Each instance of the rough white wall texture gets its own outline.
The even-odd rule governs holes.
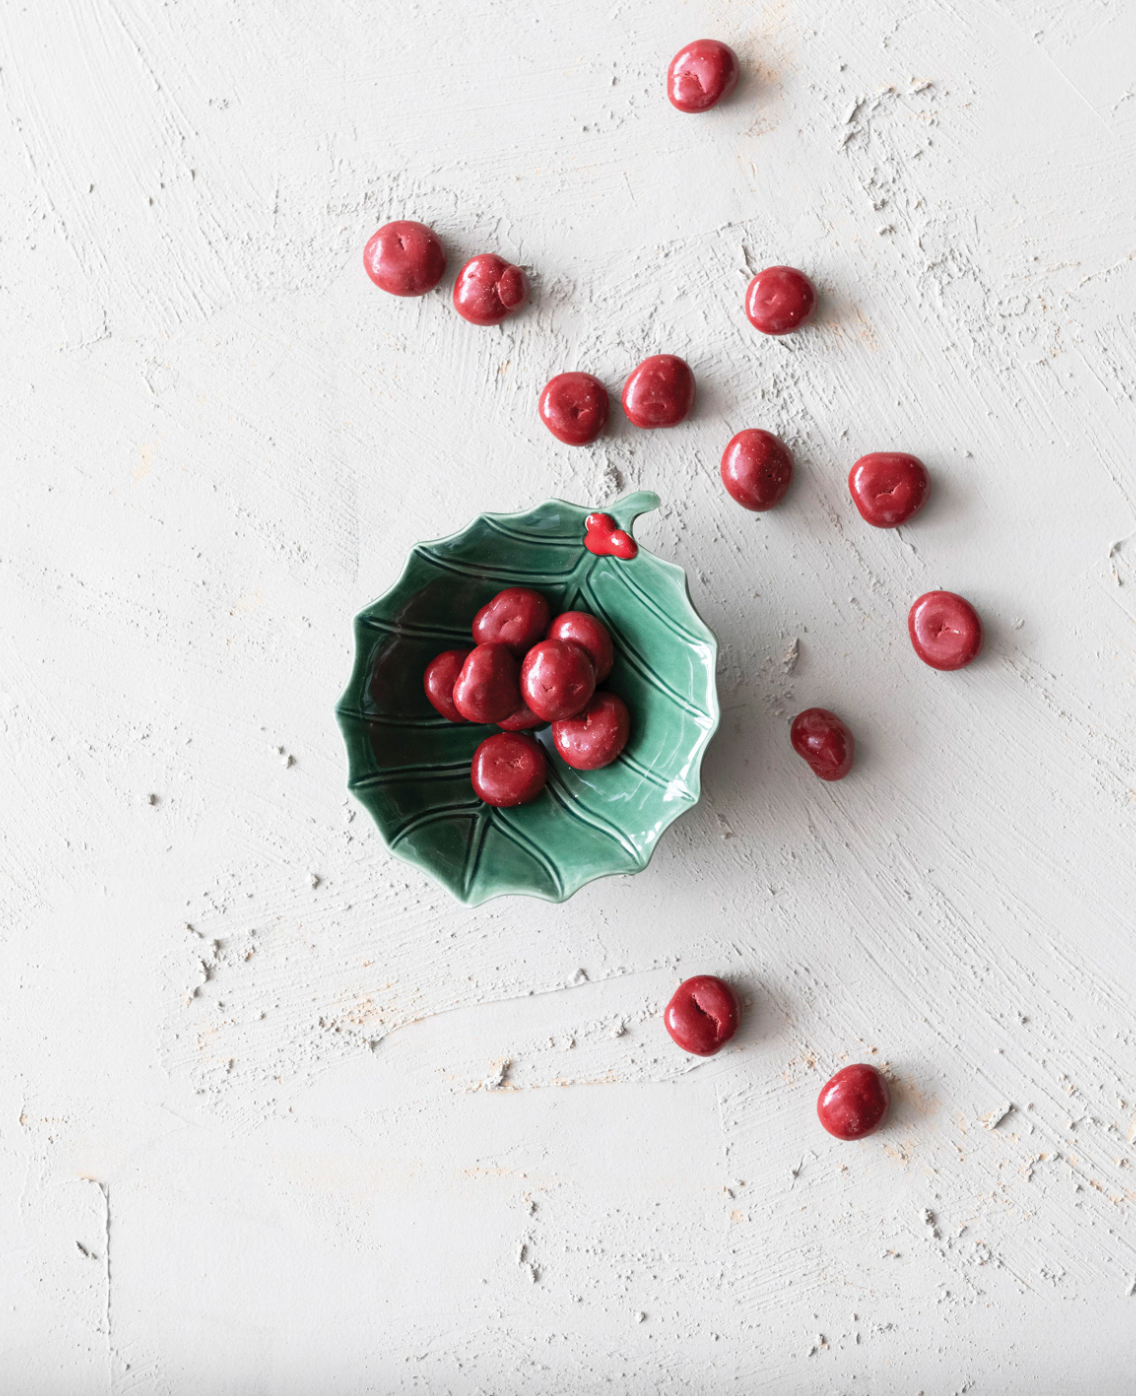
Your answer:
[[[0,1390],[25,1396],[472,1393],[1130,1393],[1136,1378],[1136,749],[1136,281],[1136,8],[1127,0],[474,1],[7,0],[0,25],[0,303],[4,323],[0,671],[4,774],[0,1010]],[[724,722],[705,763],[705,796],[639,877],[597,883],[561,907],[510,899],[467,911],[385,850],[349,797],[333,706],[349,670],[352,614],[392,582],[411,543],[556,494],[595,505],[640,485],[666,499],[639,536],[689,570],[696,602],[721,639]],[[536,394],[554,371],[588,368],[615,388],[641,356],[665,350],[687,356],[700,382],[695,416],[673,433],[637,433],[621,418],[593,450],[560,447],[537,421]],[[685,1058],[666,1039],[658,1012],[680,975],[728,975],[751,1000],[738,1040],[711,1062]],[[843,483],[852,459],[878,448],[915,451],[934,473],[932,504],[898,535],[862,525]],[[392,216],[434,223],[452,253],[443,288],[420,301],[385,297],[364,278],[362,244]],[[969,671],[939,675],[914,659],[903,624],[911,599],[932,586],[963,591],[988,621],[988,651]],[[743,425],[780,432],[798,453],[798,482],[776,513],[745,515],[716,481],[721,445]],[[820,1131],[813,1101],[829,1071],[856,1058],[887,1064],[898,1101],[888,1130],[853,1147]],[[462,257],[494,249],[532,270],[534,304],[497,330],[465,325],[447,302]],[[824,292],[816,328],[782,342],[751,332],[740,309],[749,270],[774,261],[807,268]],[[700,118],[665,103],[662,74],[679,44],[706,34],[736,46],[746,75],[733,101]],[[839,709],[860,739],[859,767],[837,787],[816,781],[788,747],[788,718],[813,703]]]

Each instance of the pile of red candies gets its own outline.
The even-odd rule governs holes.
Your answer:
[[[511,807],[531,802],[546,785],[548,770],[545,749],[530,731],[550,723],[553,745],[566,764],[578,770],[598,770],[614,762],[626,745],[631,721],[626,703],[615,693],[596,690],[611,672],[615,656],[609,631],[593,614],[570,610],[553,617],[546,597],[529,587],[510,587],[499,593],[477,612],[472,624],[473,648],[450,649],[434,657],[424,673],[424,688],[431,705],[451,722],[494,723],[503,730],[480,743],[472,760],[471,781],[479,798],[495,807]]]

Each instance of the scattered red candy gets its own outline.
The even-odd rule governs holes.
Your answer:
[[[477,644],[498,643],[506,645],[518,659],[523,657],[529,648],[544,636],[548,630],[551,614],[549,604],[543,595],[534,589],[523,587],[510,587],[501,591],[476,613],[472,626],[473,638]]]
[[[484,253],[474,257],[463,266],[456,279],[453,295],[454,306],[460,315],[473,324],[485,326],[498,324],[525,301],[528,293],[528,280],[524,271],[494,254]]]
[[[901,453],[871,453],[859,459],[851,469],[848,482],[852,498],[865,521],[876,528],[894,528],[908,521],[925,504],[930,488],[930,481],[923,463],[912,455]]]
[[[672,60],[667,72],[667,96],[674,107],[685,113],[695,113],[707,110],[732,93],[738,82],[740,67],[737,56],[731,48],[719,41],[703,39],[687,44]]]
[[[746,293],[745,306],[747,316],[754,327],[765,334],[779,336],[792,332],[808,321],[815,309],[816,291],[810,279],[794,267],[774,266],[759,272],[751,281]]]
[[[576,717],[553,722],[552,737],[558,753],[568,766],[578,770],[594,770],[603,768],[617,759],[626,744],[630,728],[630,718],[626,703],[618,695],[608,692],[594,694],[586,707]]]
[[[595,668],[589,655],[577,645],[556,639],[545,639],[528,651],[521,669],[521,693],[530,710],[546,721],[553,722],[574,716],[584,708],[591,698],[595,687]]]
[[[682,421],[693,407],[696,391],[694,376],[686,362],[674,355],[662,354],[648,357],[627,378],[622,395],[624,413],[635,426],[642,428],[672,427]]]
[[[383,290],[395,295],[409,297],[425,294],[437,285],[445,271],[446,259],[441,243],[432,229],[416,221],[398,220],[387,224],[377,230],[367,242],[364,252],[365,268],[371,280]]]
[[[856,1063],[841,1070],[829,1080],[820,1093],[817,1104],[817,1113],[822,1125],[829,1133],[842,1140],[856,1140],[871,1134],[884,1123],[890,1107],[890,1090],[886,1079],[874,1066]]]
[[[967,666],[981,651],[984,638],[982,622],[972,605],[962,597],[946,591],[932,591],[920,597],[911,608],[908,621],[909,634],[916,653],[930,667],[943,671],[952,671]]]
[[[465,661],[470,652],[469,648],[448,650],[438,655],[428,665],[424,675],[424,687],[427,698],[438,712],[452,722],[462,722],[466,720],[458,711],[453,700],[454,685]]]
[[[586,517],[585,548],[597,556],[615,556],[623,560],[631,560],[637,555],[638,549],[634,539],[623,530],[619,529],[614,518],[608,514],[596,512]]]
[[[790,735],[793,748],[808,764],[818,777],[826,781],[837,781],[847,775],[853,764],[855,747],[853,735],[845,723],[836,714],[821,708],[810,708],[799,714],[792,723]]]
[[[598,379],[588,373],[570,372],[557,375],[546,385],[539,398],[539,416],[550,432],[561,442],[571,445],[587,445],[600,435],[607,423],[609,410],[609,400],[606,388]]]
[[[788,447],[774,435],[761,429],[746,429],[736,434],[727,445],[721,460],[721,477],[728,494],[746,509],[757,512],[769,510],[781,501],[790,486],[793,470],[793,456]]]
[[[506,718],[499,721],[497,725],[505,731],[523,731],[545,725],[544,721],[531,711],[522,700],[520,707]]]
[[[586,652],[593,661],[597,685],[607,678],[613,666],[614,654],[611,636],[606,627],[594,616],[589,613],[578,611],[561,612],[552,622],[548,629],[548,638],[561,640],[576,644]]]
[[[495,644],[478,644],[467,656],[453,686],[453,702],[459,714],[468,721],[483,723],[495,723],[507,718],[522,704],[518,680],[518,661],[506,645]]]
[[[664,1020],[667,1031],[679,1047],[692,1054],[707,1056],[715,1054],[736,1032],[739,1017],[736,997],[728,984],[715,976],[701,975],[686,980],[677,989],[665,1009]]]
[[[544,748],[534,739],[519,733],[503,732],[487,738],[478,746],[474,754],[471,771],[471,782],[476,793],[485,803],[497,807],[511,807],[527,803],[538,795],[546,783],[548,763]]]

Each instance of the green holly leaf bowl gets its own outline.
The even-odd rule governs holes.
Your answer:
[[[594,555],[584,547],[588,508],[554,499],[520,515],[483,514],[451,538],[416,544],[397,583],[355,618],[355,660],[350,682],[336,710],[348,754],[349,788],[370,813],[391,852],[428,873],[469,906],[503,894],[522,894],[560,903],[595,878],[643,871],[666,827],[699,800],[701,758],[720,720],[715,678],[717,642],[690,602],[684,570],[640,548],[633,559]],[[423,691],[423,673],[430,660],[444,649],[470,645],[473,615],[498,591],[513,584],[534,587],[547,597],[554,612],[585,609],[601,619],[614,637],[615,665],[604,685],[625,698],[632,716],[626,749],[612,765],[589,773],[568,768],[555,751],[548,728],[537,734],[549,751],[549,781],[532,803],[502,810],[480,802],[469,781],[473,751],[496,727],[451,723],[434,711]],[[627,533],[637,515],[659,507],[658,495],[640,491],[605,509]]]

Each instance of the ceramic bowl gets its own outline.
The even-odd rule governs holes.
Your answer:
[[[720,720],[715,681],[717,640],[693,609],[683,570],[640,548],[633,559],[595,555],[584,547],[588,508],[555,500],[516,515],[483,514],[453,537],[414,546],[398,583],[356,617],[354,673],[336,712],[348,751],[349,788],[371,814],[391,852],[431,874],[462,902],[474,905],[501,894],[522,894],[561,902],[595,878],[643,871],[665,829],[700,798],[700,760]],[[473,751],[496,727],[451,723],[434,711],[423,691],[423,672],[441,650],[472,644],[470,626],[477,610],[501,589],[511,585],[529,585],[546,595],[554,611],[586,609],[604,622],[613,636],[616,663],[604,686],[623,696],[631,712],[631,735],[619,760],[591,773],[568,768],[555,752],[548,728],[537,733],[550,753],[547,789],[527,806],[495,809],[479,801],[469,781]],[[659,506],[658,496],[642,491],[604,509],[628,533],[636,516]]]

